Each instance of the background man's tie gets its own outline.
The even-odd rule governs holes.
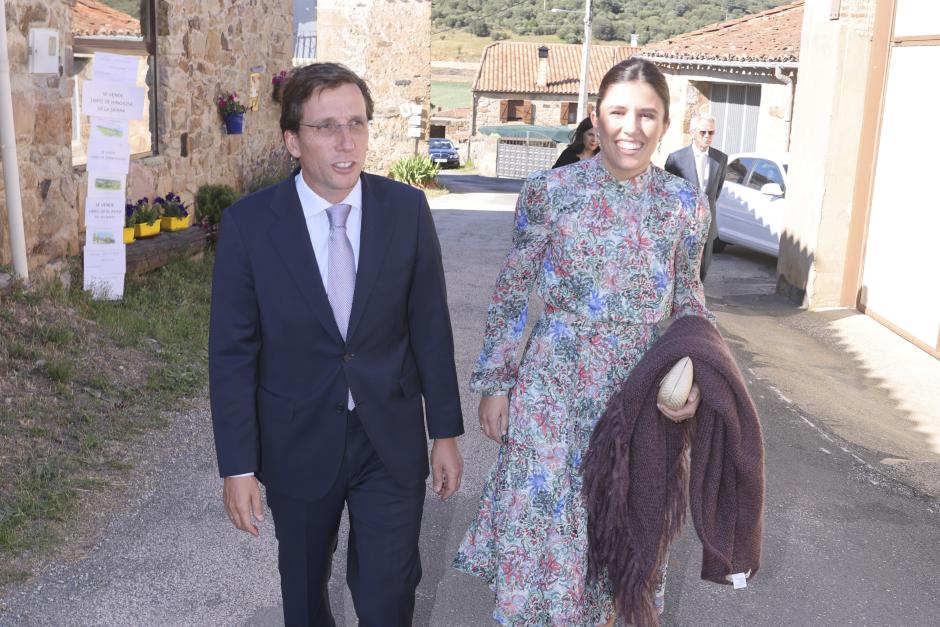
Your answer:
[[[705,191],[707,184],[707,166],[708,152],[701,154],[699,158],[700,164],[699,168],[699,172],[700,186],[702,191]]]
[[[330,231],[328,243],[328,263],[327,286],[328,298],[336,321],[342,336],[346,339],[355,285],[356,271],[353,250],[346,231],[346,222],[352,206],[345,204],[337,204],[328,208],[327,212],[330,224]],[[352,410],[355,406],[350,390],[348,396],[348,408]]]

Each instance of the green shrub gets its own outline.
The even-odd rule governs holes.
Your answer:
[[[417,187],[427,187],[434,183],[439,171],[438,167],[427,155],[417,155],[398,160],[390,167],[389,176],[394,179]]]
[[[206,226],[218,225],[221,221],[223,211],[235,202],[239,197],[238,193],[230,186],[222,184],[218,185],[201,185],[195,196],[196,214],[196,220]]]

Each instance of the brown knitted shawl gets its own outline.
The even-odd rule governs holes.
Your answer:
[[[614,590],[618,613],[640,627],[659,625],[652,601],[657,569],[670,542],[677,536],[684,522],[687,503],[691,506],[693,522],[703,546],[701,578],[723,584],[728,574],[758,570],[760,563],[764,485],[764,458],[762,436],[757,413],[742,376],[729,349],[715,327],[704,318],[689,316],[680,318],[653,344],[609,403],[606,412],[594,430],[584,462],[583,492],[588,513],[589,579],[606,574]],[[677,425],[660,414],[655,404],[659,382],[678,359],[688,354],[693,362],[694,379],[701,389],[702,399],[695,417]],[[684,451],[691,444],[691,473]]]

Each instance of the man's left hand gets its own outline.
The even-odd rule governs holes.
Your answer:
[[[446,500],[459,489],[462,475],[463,461],[458,447],[456,438],[441,438],[434,440],[430,456],[432,473],[433,490],[441,500]]]

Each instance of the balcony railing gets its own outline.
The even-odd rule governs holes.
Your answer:
[[[315,33],[298,33],[295,37],[293,60],[295,66],[314,61],[316,57],[317,37]]]

